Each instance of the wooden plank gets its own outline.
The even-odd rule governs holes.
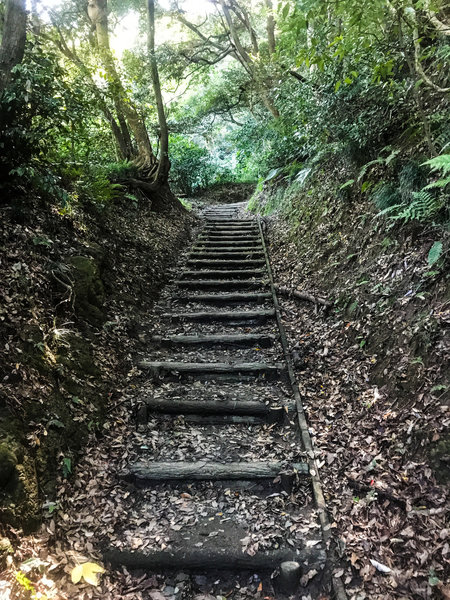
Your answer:
[[[284,368],[282,364],[254,363],[195,363],[168,361],[149,361],[145,360],[138,363],[139,369],[148,370],[154,376],[160,376],[165,373],[175,373],[179,375],[183,375],[187,374],[194,375],[224,375],[241,376],[245,375],[256,376],[262,375],[274,377],[282,373]]]
[[[217,246],[215,247],[230,246],[230,247],[237,246],[245,247],[250,246],[252,247],[257,246],[263,248],[260,240],[256,240],[236,241],[232,241],[224,240],[226,241],[218,240],[198,240],[196,244],[192,247],[206,247]]]
[[[187,266],[200,267],[205,266],[209,266],[213,268],[240,266],[247,267],[265,265],[265,261],[261,258],[262,259],[255,259],[237,260],[233,259],[223,260],[219,259],[213,260],[201,260],[189,259],[186,263]]]
[[[262,309],[260,310],[234,311],[211,311],[191,312],[167,313],[162,315],[163,318],[168,318],[172,320],[179,320],[184,319],[192,321],[213,321],[230,320],[234,321],[249,320],[266,320],[275,316],[275,309]]]
[[[179,280],[175,282],[180,288],[199,289],[209,289],[211,290],[216,289],[220,290],[237,289],[244,289],[248,290],[268,287],[265,282],[252,280]]]
[[[229,270],[231,269],[215,270],[200,269],[198,270],[186,270],[181,272],[180,274],[181,278],[196,279],[251,279],[257,277],[262,278],[266,271],[262,269],[239,269]]]
[[[233,246],[194,246],[189,255],[194,257],[198,254],[207,254],[210,259],[221,259],[220,254],[225,253],[233,259],[237,258],[231,255],[236,254],[240,255],[242,254],[247,255],[256,259],[257,256],[260,260],[264,260],[263,250],[261,246],[242,246],[239,242],[239,245]]]
[[[149,411],[154,412],[171,414],[222,415],[250,415],[262,417],[267,417],[273,412],[276,421],[285,413],[283,408],[272,409],[270,406],[258,401],[238,400],[210,400],[182,398],[178,399],[168,398],[152,398],[144,400]]]
[[[179,345],[210,346],[226,346],[230,345],[238,347],[251,347],[255,346],[262,347],[271,347],[277,339],[277,336],[270,334],[211,334],[209,335],[174,335],[165,337],[159,336],[155,336],[151,338],[153,342],[164,347],[170,347]]]
[[[197,239],[202,240],[231,240],[256,241],[260,241],[260,236],[255,234],[249,233],[237,233],[233,234],[216,232],[218,233],[211,232],[207,232],[207,233],[199,235]]]
[[[235,292],[237,293],[219,294],[181,294],[173,297],[173,301],[185,303],[197,303],[220,304],[243,303],[254,303],[258,304],[263,303],[272,297],[271,293],[267,292],[257,293],[259,292],[251,292],[245,293]]]
[[[212,481],[225,480],[250,480],[273,479],[288,471],[297,473],[304,476],[309,475],[308,463],[299,463],[292,465],[291,469],[287,469],[282,461],[265,461],[221,463],[202,460],[193,462],[177,462],[173,461],[163,462],[139,461],[127,468],[126,475],[141,481],[155,482],[181,480],[190,481],[203,481],[208,480]]]
[[[225,548],[221,548],[217,543],[215,549],[208,548],[196,549],[188,541],[183,549],[151,550],[142,551],[112,548],[103,551],[103,560],[114,568],[123,566],[131,570],[136,569],[149,572],[156,572],[167,569],[179,571],[194,571],[198,570],[229,571],[249,570],[253,573],[267,571],[272,572],[284,562],[289,561],[297,561],[310,567],[314,566],[319,572],[325,563],[325,554],[320,548],[316,547],[297,550],[290,548],[272,551],[260,551],[252,556],[243,552],[240,543],[235,549],[228,544]]]
[[[264,256],[262,251],[249,249],[244,251],[241,250],[237,251],[224,251],[220,250],[196,251],[191,252],[189,258],[206,259],[211,259],[218,258],[222,259],[229,258],[237,259],[241,258],[243,259],[260,257]]]

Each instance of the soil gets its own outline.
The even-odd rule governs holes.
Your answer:
[[[176,252],[188,237],[187,227],[193,219],[182,212],[174,218],[143,211],[131,222],[129,211],[117,206],[100,228],[97,215],[83,214],[80,226],[74,216],[42,216],[36,207],[28,224],[9,222],[17,237],[4,234],[8,274],[7,298],[14,298],[14,307],[1,315],[10,331],[4,356],[8,410],[20,415],[21,407],[51,405],[57,380],[60,402],[43,425],[16,417],[5,436],[9,468],[38,456],[50,436],[57,435],[64,452],[52,461],[60,479],[56,493],[52,485],[44,509],[44,524],[38,535],[25,537],[15,528],[4,529],[15,549],[3,589],[21,589],[14,579],[14,569],[21,568],[49,598],[61,583],[61,597],[94,598],[136,598],[162,600],[173,596],[206,600],[222,595],[227,584],[217,576],[206,577],[175,573],[172,578],[124,570],[104,574],[101,587],[70,585],[70,573],[74,563],[101,559],[91,540],[95,532],[157,548],[177,541],[177,527],[186,525],[196,509],[213,541],[226,511],[252,523],[257,537],[246,540],[250,548],[257,543],[273,544],[284,526],[277,504],[286,500],[274,489],[272,539],[252,507],[261,501],[261,489],[232,496],[226,486],[219,506],[192,502],[209,491],[205,483],[175,490],[165,485],[145,491],[131,513],[126,511],[131,490],[116,475],[134,457],[150,452],[166,457],[177,451],[181,457],[203,451],[220,458],[216,436],[206,435],[201,425],[171,417],[158,417],[134,429],[135,415],[148,394],[189,395],[180,383],[143,384],[131,358],[145,354],[149,335],[161,332],[161,311],[153,310],[152,300],[165,277],[163,265],[174,264]],[[373,220],[374,211],[363,198],[311,199],[306,212],[298,207],[294,217],[265,217],[276,284],[329,299],[331,308],[281,297],[281,304],[300,390],[306,410],[337,547],[345,566],[339,569],[350,600],[450,599],[448,524],[449,437],[448,371],[448,252],[431,270],[426,260],[437,231],[386,227]],[[68,288],[47,274],[47,264],[67,264],[66,256],[95,257],[105,292],[104,304],[97,302],[101,292],[93,275],[90,305],[107,309],[101,329],[76,315]],[[289,436],[252,426],[244,433],[239,425],[229,425],[229,438],[247,442],[249,455],[258,450],[258,439],[268,442],[268,457],[282,452],[299,461]],[[303,521],[302,506],[310,501],[310,490],[297,488],[288,537],[300,533],[314,541],[316,522]],[[258,598],[267,585],[249,572],[235,586],[235,598]],[[75,355],[54,337],[54,314],[59,318],[57,330],[67,328],[80,344]],[[89,435],[89,443],[72,479],[62,469]],[[146,538],[135,534],[149,512],[165,514],[164,528],[156,518]],[[64,351],[77,367],[60,375],[51,356],[64,358]],[[26,299],[27,288],[34,292],[35,318]],[[171,332],[189,334],[189,326],[174,323]],[[223,333],[245,332],[245,327],[223,326]],[[166,429],[179,433],[175,447],[165,434]],[[81,441],[66,442],[80,428],[84,433]],[[72,287],[63,267],[55,275]],[[196,331],[214,332],[209,324],[196,324]],[[73,430],[65,419],[63,407],[69,407]],[[270,200],[271,190],[264,190],[259,205]],[[200,381],[214,398],[218,390]],[[132,525],[124,532],[120,524],[131,519]],[[241,349],[242,356],[253,355],[255,350]],[[232,445],[223,460],[234,458]],[[162,302],[173,292],[167,285]],[[57,218],[54,231],[46,222]],[[211,350],[218,359],[228,354]],[[268,323],[258,330],[271,333]],[[446,249],[449,239],[440,231]],[[274,361],[277,355],[261,350]],[[21,440],[16,449],[10,440]],[[61,429],[52,419],[65,423]]]
[[[139,345],[139,325],[152,306],[178,254],[189,238],[191,225],[196,219],[179,205],[172,204],[168,210],[155,213],[149,204],[131,205],[125,198],[109,206],[73,206],[68,211],[37,198],[17,199],[1,207],[0,237],[2,282],[0,372],[0,515],[5,534],[11,535],[7,527],[14,527],[16,540],[21,528],[26,534],[38,527],[45,513],[43,505],[55,499],[57,478],[70,476],[75,467],[79,454],[89,437],[100,428],[105,416],[120,396],[122,381],[132,367],[131,354]]]
[[[327,299],[333,304],[329,309],[317,304],[285,298],[280,299],[301,392],[319,458],[321,477],[342,556],[348,561],[342,575],[350,599],[450,598],[448,525],[449,439],[449,347],[448,326],[450,321],[448,253],[431,269],[427,262],[428,251],[438,236],[448,248],[448,235],[441,230],[407,227],[391,227],[376,220],[374,208],[363,198],[315,197],[313,192],[294,201],[295,219],[274,214],[265,218],[276,282],[281,285]],[[271,190],[260,195],[262,204],[270,200]],[[327,187],[323,178],[318,184]]]

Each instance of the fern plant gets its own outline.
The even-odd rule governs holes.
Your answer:
[[[431,172],[442,172],[442,177],[424,187],[425,190],[429,189],[438,188],[443,189],[450,184],[450,154],[441,154],[441,155],[427,161],[423,164],[431,167]]]
[[[412,193],[412,200],[409,202],[404,202],[389,206],[380,212],[377,216],[387,216],[393,220],[403,220],[405,223],[414,220],[424,222],[429,220],[435,216],[441,209],[443,204],[439,197],[423,189]]]

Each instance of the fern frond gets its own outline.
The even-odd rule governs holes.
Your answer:
[[[441,155],[426,161],[423,164],[431,167],[431,172],[442,171],[442,175],[445,176],[450,173],[450,154],[441,154]]]
[[[432,182],[423,188],[423,189],[428,190],[426,189],[440,188],[444,188],[448,185],[450,184],[450,174],[448,177],[439,179],[436,181]]]

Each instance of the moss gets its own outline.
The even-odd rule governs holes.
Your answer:
[[[73,256],[68,259],[68,262],[72,268],[72,272],[74,279],[75,311],[84,319],[93,325],[97,326],[101,326],[105,319],[105,315],[103,311],[103,305],[105,297],[105,293],[103,283],[101,279],[98,265],[95,259],[91,257],[79,256]]]
[[[8,439],[0,445],[0,466],[3,478],[3,483],[0,487],[0,503],[3,520],[18,528],[22,528],[26,534],[36,528],[40,520],[40,507],[38,499],[38,485],[33,457],[26,455],[17,443],[13,447]]]
[[[98,376],[100,372],[93,359],[92,352],[92,346],[90,340],[72,333],[64,337],[63,343],[60,344],[56,358],[57,363],[67,368],[69,372],[76,374],[82,377],[87,375]]]
[[[0,570],[6,569],[7,563],[7,556],[13,553],[13,548],[11,544],[9,539],[5,537],[0,538]]]
[[[13,478],[16,472],[17,462],[17,458],[15,454],[9,446],[5,442],[0,445],[0,487],[6,488]]]

